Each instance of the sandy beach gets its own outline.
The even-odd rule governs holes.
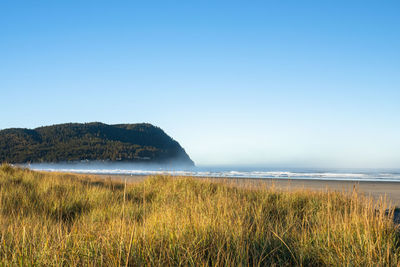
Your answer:
[[[346,181],[324,180],[313,180],[291,179],[265,179],[243,178],[220,178],[196,177],[196,179],[209,179],[217,181],[223,181],[241,186],[274,186],[282,190],[297,190],[301,189],[312,190],[325,190],[351,192],[355,190],[368,196],[371,196],[377,200],[386,196],[389,201],[395,206],[400,207],[400,182],[382,182],[360,181]],[[110,179],[131,182],[137,182],[142,181],[148,177],[146,176],[109,175],[94,175],[103,179]]]

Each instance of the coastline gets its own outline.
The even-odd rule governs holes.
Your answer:
[[[197,179],[206,179],[216,181],[223,181],[235,185],[247,187],[268,186],[273,186],[281,190],[288,191],[300,190],[303,189],[313,191],[337,191],[351,193],[354,189],[367,196],[371,196],[376,200],[386,197],[393,205],[400,207],[400,182],[380,181],[353,181],[331,180],[290,179],[275,179],[243,178],[228,178],[206,177],[199,177],[187,176]],[[139,182],[153,175],[117,175],[113,174],[109,175],[105,174],[86,174],[103,179],[108,179],[131,182]]]

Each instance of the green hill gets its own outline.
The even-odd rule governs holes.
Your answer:
[[[97,122],[83,124],[75,123],[60,124],[33,129],[13,128],[0,131],[0,162],[18,163],[35,162],[56,162],[90,160],[90,161],[101,160],[139,162],[166,163],[175,162],[187,165],[194,165],[193,161],[189,157],[179,143],[166,134],[163,130],[150,124],[145,123],[137,124],[125,124],[109,125]]]

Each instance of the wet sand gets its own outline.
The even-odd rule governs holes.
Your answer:
[[[251,187],[258,186],[274,186],[279,189],[284,190],[297,190],[301,189],[312,190],[331,190],[329,191],[351,192],[355,189],[359,192],[372,197],[377,200],[386,196],[389,201],[395,206],[400,207],[400,182],[381,182],[359,181],[346,181],[324,180],[311,180],[289,179],[265,179],[243,178],[219,178],[197,177],[195,179],[209,179],[217,181],[225,181],[237,185],[246,187],[247,186]],[[110,179],[131,182],[136,182],[143,181],[148,176],[136,176],[114,175],[95,175],[104,179]]]

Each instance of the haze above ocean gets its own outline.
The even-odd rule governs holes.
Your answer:
[[[33,170],[46,171],[95,174],[118,175],[151,175],[164,174],[176,176],[213,177],[228,178],[248,178],[271,179],[295,179],[318,180],[368,181],[400,182],[400,169],[343,169],[321,168],[279,168],[244,166],[201,166],[191,167],[164,165],[156,165],[129,163],[97,162],[81,162],[77,163],[38,163],[26,165],[21,165]]]

